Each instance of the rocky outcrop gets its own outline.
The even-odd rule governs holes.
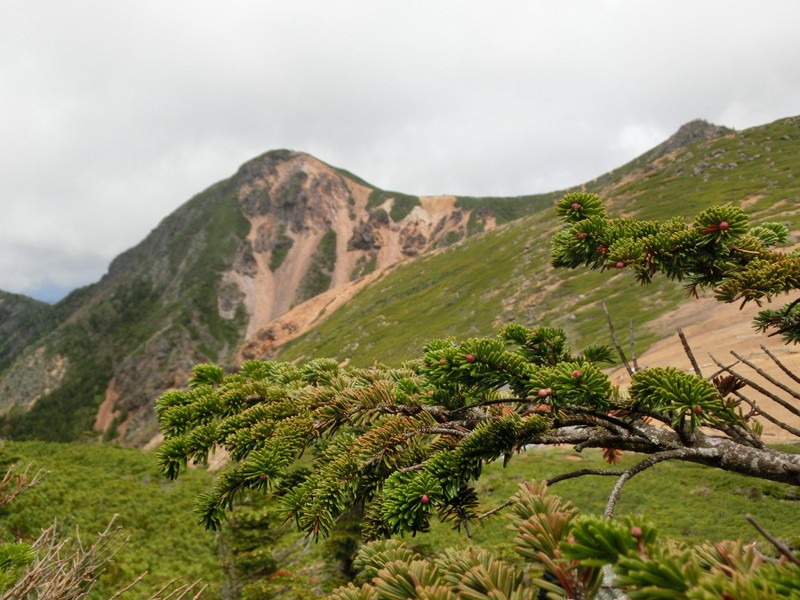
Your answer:
[[[390,217],[395,197],[391,192],[379,192],[306,154],[284,151],[277,155],[270,153],[243,166],[234,178],[241,210],[250,223],[250,233],[240,248],[233,268],[223,275],[226,286],[237,286],[248,322],[244,338],[248,355],[258,355],[259,348],[273,348],[275,340],[276,320],[292,308],[327,290],[340,288],[362,273],[378,271],[446,244],[446,240],[464,238],[470,211],[457,207],[453,197],[415,198],[398,194],[411,208],[396,221]],[[294,333],[304,331],[307,327],[301,320],[293,323]],[[226,314],[233,314],[233,306],[226,304]],[[381,204],[374,205],[376,196]]]
[[[45,347],[39,347],[16,360],[0,379],[0,415],[14,407],[25,410],[29,409],[38,399],[52,391],[61,384],[66,373],[68,365],[68,359],[61,354],[50,355],[45,352]]]

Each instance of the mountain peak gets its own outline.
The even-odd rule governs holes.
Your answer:
[[[665,141],[650,151],[655,154],[650,158],[656,158],[665,154],[678,150],[696,142],[705,141],[735,132],[730,128],[714,124],[702,119],[695,119],[684,124],[671,136]]]

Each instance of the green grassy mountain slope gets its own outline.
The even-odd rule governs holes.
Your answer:
[[[685,294],[678,284],[662,281],[648,288],[644,294],[630,294],[631,279],[623,274],[554,271],[549,265],[549,239],[556,226],[555,212],[543,211],[516,221],[437,254],[427,256],[397,268],[366,289],[313,330],[282,348],[276,357],[287,360],[313,356],[328,356],[367,365],[376,360],[393,364],[415,356],[424,341],[435,337],[485,335],[503,322],[514,320],[530,325],[537,324],[564,327],[579,345],[607,341],[605,318],[599,305],[603,300],[620,320],[632,320],[640,349],[665,334],[647,324],[677,305]],[[726,132],[720,137],[706,139],[657,155],[655,161],[620,170],[616,179],[600,178],[584,187],[607,198],[611,212],[660,219],[681,215],[688,217],[710,205],[729,202],[745,207],[756,221],[776,220],[787,224],[796,241],[800,235],[800,118],[794,117],[739,132]]]

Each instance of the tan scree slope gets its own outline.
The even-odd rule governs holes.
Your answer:
[[[761,308],[751,302],[740,311],[738,304],[723,304],[711,298],[685,301],[679,308],[659,318],[654,324],[665,336],[672,332],[671,336],[655,344],[638,358],[639,368],[670,366],[692,372],[692,366],[676,333],[678,328],[682,329],[704,376],[709,377],[719,370],[711,356],[727,366],[737,361],[729,352],[735,352],[793,389],[799,388],[761,349],[762,344],[790,370],[800,377],[800,345],[785,345],[777,336],[771,337],[756,332],[751,325],[752,319]],[[755,401],[775,417],[800,429],[800,419],[771,400],[751,390],[742,390],[748,398]],[[759,421],[764,425],[763,440],[769,444],[793,441],[798,439],[760,416]],[[788,395],[764,380],[746,365],[740,364],[735,368],[742,375],[788,400]],[[613,384],[625,389],[629,384],[629,378],[624,368],[613,370],[610,376]],[[624,350],[629,352],[626,334],[617,333]],[[773,302],[776,307],[782,304],[779,299]],[[749,407],[743,405],[743,409],[746,414]],[[800,409],[800,402],[793,402]]]

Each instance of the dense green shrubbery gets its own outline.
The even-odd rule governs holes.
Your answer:
[[[84,539],[91,540],[99,532],[104,530],[115,514],[119,515],[116,524],[123,527],[122,538],[128,537],[128,542],[100,577],[92,598],[107,598],[143,573],[149,573],[136,588],[137,597],[145,597],[177,576],[187,583],[200,578],[211,586],[208,598],[213,598],[220,590],[222,575],[215,548],[215,537],[196,526],[192,520],[184,518],[186,511],[191,511],[193,497],[209,485],[211,477],[205,470],[193,469],[182,482],[171,483],[159,478],[155,472],[154,455],[136,450],[96,444],[54,444],[42,442],[8,442],[3,449],[18,464],[31,464],[34,472],[39,466],[50,472],[41,483],[7,506],[2,518],[4,540],[32,540],[55,522],[60,537],[74,536],[76,526]]]

